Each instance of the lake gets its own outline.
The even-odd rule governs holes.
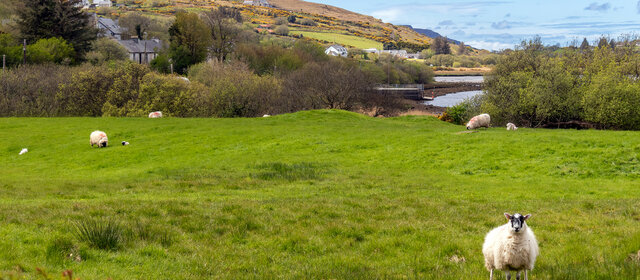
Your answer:
[[[482,76],[436,76],[434,78],[436,82],[449,82],[454,83],[452,82],[461,83],[480,83],[484,82],[484,77]]]
[[[424,104],[436,106],[441,107],[451,107],[459,104],[464,101],[464,100],[479,94],[483,94],[481,90],[474,91],[469,91],[453,93],[437,97],[431,101],[425,101]]]

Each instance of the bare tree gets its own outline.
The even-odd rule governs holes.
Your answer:
[[[241,32],[237,26],[238,21],[235,17],[231,17],[224,9],[215,9],[205,13],[203,19],[210,29],[213,42],[209,48],[211,55],[215,57],[220,61],[226,60],[227,56],[232,52],[237,40],[237,35]]]
[[[333,59],[325,62],[307,64],[301,69],[291,74],[285,82],[285,101],[291,102],[289,108],[294,110],[307,109],[342,109],[349,110],[359,105],[364,95],[370,91],[371,87],[371,79],[355,66],[343,61],[337,59]]]

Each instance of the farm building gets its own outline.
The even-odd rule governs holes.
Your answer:
[[[120,44],[126,48],[130,55],[130,59],[136,62],[143,64],[148,64],[152,60],[156,58],[160,49],[162,49],[162,43],[159,39],[145,40],[140,40],[137,38],[126,40],[117,40]]]
[[[82,0],[82,6],[85,8],[107,7],[111,7],[112,5],[112,1],[108,0],[92,0],[94,1],[86,0]]]
[[[102,17],[98,17],[97,20],[97,26],[104,36],[111,37],[119,40],[123,38],[122,34],[126,34],[126,30],[120,27],[118,23],[118,19],[114,20],[107,18]]]
[[[333,45],[329,47],[325,50],[325,52],[326,54],[332,56],[338,56],[347,57],[348,55],[348,51],[345,47],[338,45]]]
[[[267,7],[274,7],[267,2],[269,1],[263,0],[250,0],[248,1],[244,1],[243,4],[246,5],[258,6]]]

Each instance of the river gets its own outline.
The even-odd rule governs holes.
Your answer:
[[[444,95],[437,97],[433,100],[429,101],[425,101],[424,104],[436,106],[441,107],[451,107],[459,104],[464,101],[464,100],[483,93],[481,90],[476,90],[474,91],[467,91],[452,93]],[[435,77],[435,82],[456,83],[481,83],[485,80],[483,76],[439,76]]]

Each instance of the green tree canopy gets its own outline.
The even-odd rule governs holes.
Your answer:
[[[97,29],[91,24],[90,15],[81,9],[81,0],[68,0],[64,1],[56,0],[25,0],[24,5],[19,11],[18,25],[23,36],[28,40],[32,42],[42,39],[59,37],[72,45],[76,54],[76,58],[81,58],[91,47],[92,42],[97,38]]]
[[[188,67],[194,64],[199,63],[205,60],[207,56],[207,52],[212,43],[211,33],[209,28],[205,22],[201,20],[197,14],[193,13],[179,12],[176,16],[174,24],[169,28],[170,40],[170,56],[173,61],[176,72],[181,73],[185,73]]]

